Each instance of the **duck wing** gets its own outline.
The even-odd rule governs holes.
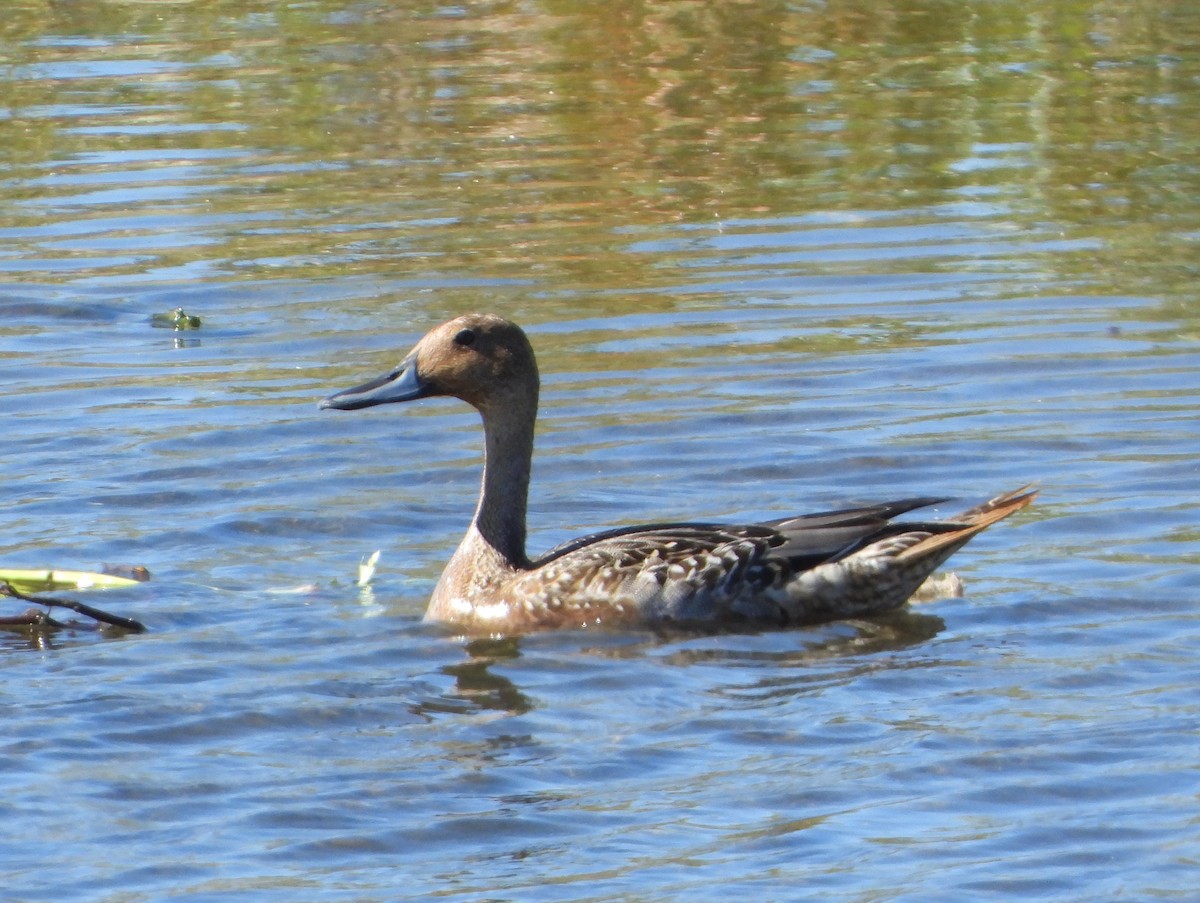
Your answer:
[[[1030,503],[1035,494],[1024,489],[1004,494],[946,521],[892,521],[900,515],[943,500],[924,497],[805,515],[756,524],[663,523],[604,531],[560,545],[534,564],[514,586],[533,611],[560,618],[568,609],[580,617],[634,622],[749,621],[786,624],[868,614],[901,606],[935,568],[979,531]]]
[[[877,539],[916,528],[928,532],[938,524],[890,524],[893,518],[913,510],[942,502],[944,498],[920,497],[882,503],[874,505],[807,514],[760,523],[738,525],[700,522],[661,523],[613,529],[583,536],[558,545],[532,564],[536,569],[589,548],[593,554],[606,549],[612,557],[630,565],[640,556],[668,562],[681,562],[694,556],[719,554],[723,548],[735,547],[746,565],[767,557],[789,564],[794,571],[808,569]]]

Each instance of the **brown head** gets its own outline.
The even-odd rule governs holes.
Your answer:
[[[502,406],[512,409],[531,405],[536,410],[538,391],[538,372],[533,350],[524,332],[514,323],[492,314],[467,314],[446,322],[427,333],[397,368],[371,381],[329,396],[320,403],[320,407],[348,410],[433,396],[452,396],[472,404],[486,416]]]

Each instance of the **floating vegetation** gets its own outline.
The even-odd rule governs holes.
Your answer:
[[[370,555],[365,557],[361,560],[358,568],[357,585],[360,587],[365,587],[369,585],[373,579],[380,556],[381,552],[377,550]]]
[[[0,568],[0,583],[7,584],[23,592],[35,592],[46,591],[120,588],[134,586],[149,579],[149,574],[145,568],[120,566],[111,570],[124,570],[126,573],[99,573],[64,570],[10,569]]]
[[[151,325],[158,328],[166,328],[178,331],[198,329],[201,327],[201,317],[189,314],[181,307],[166,313],[157,313],[151,316]]]

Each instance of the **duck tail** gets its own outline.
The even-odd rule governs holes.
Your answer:
[[[946,526],[959,528],[933,534],[903,551],[897,557],[899,561],[921,559],[941,551],[953,551],[994,523],[1005,518],[1028,505],[1037,497],[1038,491],[1028,484],[1015,490],[1001,494],[980,505],[976,506],[945,522]]]

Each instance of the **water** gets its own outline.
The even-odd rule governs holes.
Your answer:
[[[5,417],[2,567],[146,565],[151,584],[86,600],[149,623],[147,635],[0,633],[5,727],[1,741],[4,900],[723,900],[1192,899],[1197,858],[1197,441],[1200,32],[1184,4],[905,3],[877,5],[267,3],[235,3],[9,4],[0,31],[0,409]],[[473,641],[419,622],[426,598],[473,508],[481,441],[476,416],[451,401],[344,414],[316,411],[315,400],[392,365],[427,327],[468,308],[501,311],[528,326],[545,376],[529,543],[535,551],[599,527],[671,518],[764,518],[870,499],[939,492],[972,500],[1037,479],[1040,503],[978,538],[953,560],[969,593],[876,620],[732,637],[583,632]],[[197,333],[154,329],[150,318],[180,306],[205,320]],[[353,585],[360,557],[383,552],[372,587]]]

